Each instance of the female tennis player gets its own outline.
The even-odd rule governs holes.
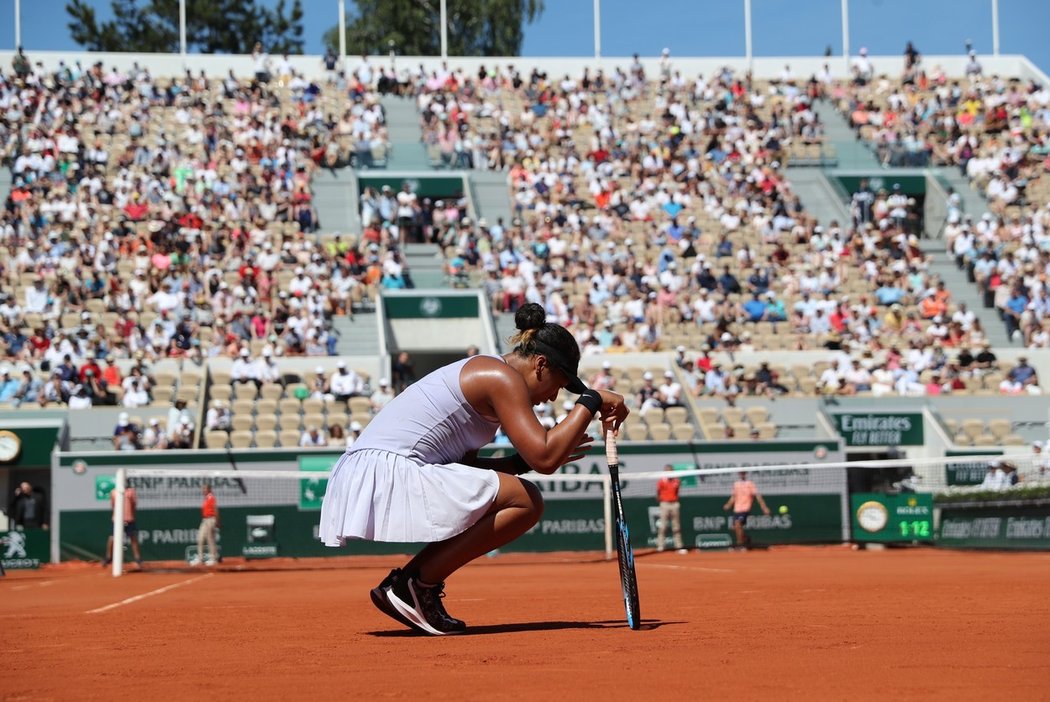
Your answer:
[[[560,325],[547,323],[542,306],[528,303],[516,313],[515,350],[503,356],[475,356],[445,366],[419,380],[390,402],[372,421],[334,467],[321,508],[320,538],[327,546],[338,546],[351,539],[428,544],[401,569],[394,569],[370,594],[377,609],[410,627],[434,636],[464,632],[465,623],[448,615],[441,603],[445,579],[468,562],[519,537],[538,522],[543,506],[539,489],[516,475],[532,470],[547,474],[584,455],[591,442],[585,431],[596,413],[609,428],[618,429],[629,412],[621,395],[586,388],[577,375],[580,351],[574,337]],[[566,419],[550,430],[544,428],[533,413],[533,405],[554,400],[563,387],[581,396]],[[479,459],[477,450],[489,443],[501,425],[518,453],[501,459]]]

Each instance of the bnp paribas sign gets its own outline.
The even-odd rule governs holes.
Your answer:
[[[848,447],[866,446],[918,446],[924,444],[923,418],[921,413],[842,413],[833,415],[836,427]]]

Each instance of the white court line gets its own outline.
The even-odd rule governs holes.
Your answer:
[[[37,583],[20,585],[9,588],[14,591],[28,589],[34,587],[45,587],[50,585],[54,583],[54,580],[48,580]]]
[[[717,573],[734,573],[737,571],[730,569],[712,568],[696,566],[685,566],[669,564],[646,563],[637,563],[636,565],[648,567],[686,570]]]
[[[160,594],[191,583],[204,578],[211,577],[214,573],[206,573],[141,594],[127,598],[121,601],[91,610],[84,612],[90,614],[100,613],[142,600],[149,597]]]

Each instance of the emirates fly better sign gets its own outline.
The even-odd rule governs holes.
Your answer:
[[[843,413],[833,415],[836,427],[848,446],[852,447],[863,446],[918,446],[924,443],[923,424],[923,417],[921,413]]]

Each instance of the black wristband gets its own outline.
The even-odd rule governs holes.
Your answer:
[[[598,412],[602,405],[602,401],[600,393],[593,389],[587,389],[581,394],[576,403],[585,407],[593,415]]]

